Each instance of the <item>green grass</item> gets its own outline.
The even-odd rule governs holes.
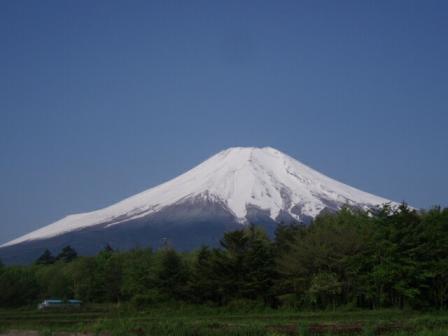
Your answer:
[[[85,307],[80,310],[65,310],[41,311],[31,308],[0,310],[0,331],[13,329],[32,330],[40,330],[42,335],[51,335],[56,331],[79,332],[117,336],[125,335],[188,336],[232,336],[329,335],[354,335],[371,336],[380,334],[395,336],[448,336],[448,313],[422,313],[411,311],[388,310],[370,311],[346,311],[302,312],[283,310],[237,311],[226,308],[209,308],[204,306],[172,305],[150,308],[138,311],[126,305],[94,305]]]

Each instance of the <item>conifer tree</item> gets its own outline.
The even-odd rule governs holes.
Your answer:
[[[73,261],[77,256],[77,252],[69,245],[63,248],[56,258],[56,259],[66,263]]]
[[[187,277],[187,269],[178,253],[173,249],[167,249],[162,251],[160,268],[157,279],[158,285],[163,294],[167,295],[172,298],[177,299],[182,299],[185,295],[186,287],[188,278]]]
[[[114,250],[108,242],[103,249],[102,252],[110,253],[114,252]]]
[[[42,254],[36,261],[35,263],[39,265],[47,265],[52,264],[54,263],[56,259],[48,249],[46,249]]]

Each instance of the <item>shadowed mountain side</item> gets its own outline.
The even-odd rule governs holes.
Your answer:
[[[21,264],[33,262],[47,248],[55,255],[65,246],[70,245],[81,255],[92,255],[98,253],[107,243],[115,249],[124,250],[140,247],[151,247],[156,249],[161,247],[165,241],[178,250],[187,251],[204,245],[217,246],[224,232],[242,228],[242,224],[236,222],[234,216],[220,203],[202,199],[195,199],[167,207],[161,211],[151,215],[118,223],[119,224],[106,223],[66,233],[46,239],[34,240],[7,247],[0,249],[0,257],[5,264]],[[261,225],[272,235],[275,229],[276,222],[272,221],[267,213],[251,206],[249,219]]]

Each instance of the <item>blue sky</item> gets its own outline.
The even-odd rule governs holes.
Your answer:
[[[332,177],[363,190],[398,201],[405,200],[417,207],[428,207],[435,204],[448,205],[448,39],[448,1],[228,1],[7,1],[0,1],[0,242],[4,242],[70,214],[100,208],[176,176],[217,152],[230,146],[272,146]]]

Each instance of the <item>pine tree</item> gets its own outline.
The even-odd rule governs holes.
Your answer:
[[[202,246],[199,250],[193,264],[191,277],[189,286],[191,290],[191,300],[198,303],[213,302],[220,304],[222,301],[222,280],[217,271],[216,255],[217,251],[215,250],[211,250],[206,246]]]
[[[215,254],[215,269],[220,279],[223,297],[224,301],[228,301],[241,298],[253,300],[261,299],[267,303],[271,304],[273,295],[272,289],[275,276],[275,262],[272,244],[264,231],[252,225],[250,225],[247,229],[226,233],[221,241],[222,249]]]
[[[188,277],[187,269],[182,259],[177,252],[173,249],[167,249],[162,252],[160,268],[157,279],[158,286],[163,294],[175,299],[182,299],[185,295]]]
[[[36,261],[35,263],[39,265],[47,265],[52,264],[54,263],[56,259],[48,249],[46,249],[42,254]]]
[[[94,280],[96,292],[95,295],[100,301],[107,302],[118,302],[121,298],[121,291],[123,275],[123,265],[122,254],[114,253],[103,249],[95,258],[95,269]]]
[[[109,243],[107,243],[102,251],[103,252],[110,253],[114,252],[114,250]]]
[[[64,247],[58,255],[56,259],[61,261],[67,263],[72,261],[78,256],[76,251],[69,245],[65,247]]]

